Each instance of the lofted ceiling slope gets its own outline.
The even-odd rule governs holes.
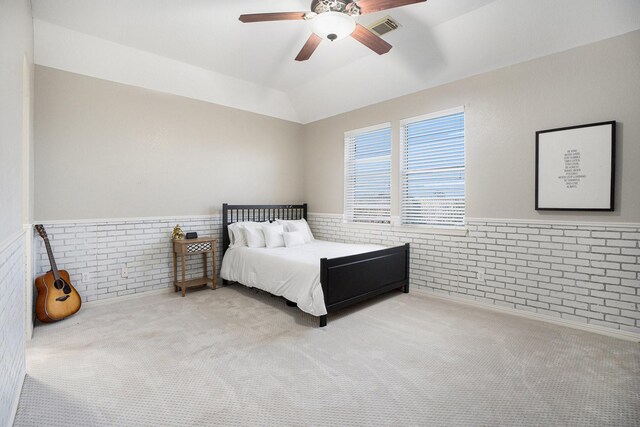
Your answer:
[[[35,63],[78,73],[190,97],[302,123],[306,123],[465,77],[640,29],[640,3],[636,0],[617,0],[613,3],[596,0],[434,0],[359,17],[357,21],[365,26],[389,14],[401,24],[401,28],[383,37],[395,47],[387,54],[379,56],[351,38],[321,44],[309,61],[300,63],[293,60],[310,34],[310,22],[289,21],[242,24],[237,17],[244,13],[309,10],[311,0],[283,0],[266,2],[262,0],[111,0],[32,0],[35,26]]]

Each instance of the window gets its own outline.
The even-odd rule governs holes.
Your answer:
[[[400,122],[401,136],[401,220],[403,224],[414,225],[447,226],[460,227],[464,226],[465,199],[465,185],[464,181],[465,167],[464,144],[464,109],[459,108],[429,115],[405,120]]]
[[[389,123],[381,125],[345,133],[345,221],[350,222],[383,223],[390,223],[391,185],[391,128]]]

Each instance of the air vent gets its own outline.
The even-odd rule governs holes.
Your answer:
[[[371,24],[368,27],[371,31],[380,36],[397,29],[401,26],[400,24],[389,16],[387,16],[382,19]]]

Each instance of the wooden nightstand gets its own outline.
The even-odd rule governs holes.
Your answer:
[[[174,291],[177,292],[179,287],[182,291],[183,298],[186,293],[186,288],[194,286],[199,286],[211,284],[213,289],[216,290],[216,238],[202,237],[195,239],[173,240],[173,247],[174,275]],[[185,259],[187,255],[202,254],[204,276],[200,278],[185,281]],[[207,257],[210,252],[212,260],[212,277],[208,278],[208,262]],[[178,271],[178,256],[181,256],[181,282],[177,279]]]

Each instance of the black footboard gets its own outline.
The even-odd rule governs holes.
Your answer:
[[[367,299],[397,288],[402,288],[406,294],[409,290],[409,276],[410,244],[361,254],[331,259],[323,258],[320,262],[320,279],[323,290],[327,312],[331,312]],[[320,326],[326,325],[326,317],[320,318]]]

